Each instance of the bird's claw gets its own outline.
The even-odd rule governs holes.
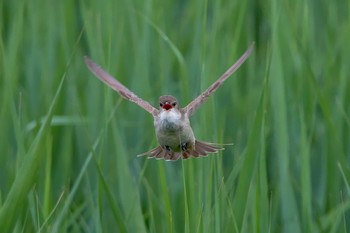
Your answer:
[[[181,146],[181,151],[187,151],[187,143],[182,143]]]

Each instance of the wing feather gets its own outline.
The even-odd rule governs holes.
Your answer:
[[[250,55],[253,49],[254,45],[254,43],[253,42],[243,55],[239,58],[237,62],[232,65],[222,76],[218,78],[218,80],[213,83],[210,87],[197,97],[184,108],[183,108],[186,113],[187,111],[188,116],[191,116],[197,110],[199,106],[205,102],[209,96],[217,90],[223,83],[223,82],[231,76],[246,60]]]
[[[135,94],[123,85],[108,73],[102,69],[102,68],[87,57],[84,57],[85,62],[89,69],[95,76],[114,90],[118,92],[122,97],[130,101],[135,103],[153,115],[157,115],[159,111],[146,101],[140,98]]]

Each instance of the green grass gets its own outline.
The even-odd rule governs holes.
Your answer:
[[[348,1],[211,1],[140,1],[73,1],[16,0],[0,1],[0,232],[219,232],[291,232],[350,232],[350,62],[350,5]],[[252,56],[193,117],[191,122],[198,139],[222,143],[234,143],[221,153],[206,158],[167,162],[135,156],[156,146],[152,117],[136,105],[126,101],[94,77],[84,64],[83,56],[89,56],[141,97],[156,105],[159,95],[172,94],[184,105],[206,88],[236,60],[254,40],[256,45]]]

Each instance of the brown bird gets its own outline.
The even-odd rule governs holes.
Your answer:
[[[170,160],[177,160],[180,158],[186,159],[191,156],[195,157],[206,156],[210,153],[216,153],[224,148],[218,144],[200,141],[195,138],[193,131],[190,125],[189,117],[193,115],[200,105],[204,103],[207,98],[219,88],[227,78],[237,70],[245,61],[250,55],[255,44],[252,44],[236,63],[235,63],[205,91],[197,97],[184,108],[180,108],[177,100],[175,97],[168,95],[161,96],[159,99],[159,109],[157,109],[147,102],[136,95],[87,57],[85,57],[85,62],[92,73],[98,78],[120,94],[124,98],[138,105],[153,115],[155,131],[159,146],[147,152],[141,154],[138,156],[148,155],[148,158],[152,158]]]

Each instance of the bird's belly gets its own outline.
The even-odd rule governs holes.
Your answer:
[[[183,130],[183,126],[180,120],[172,120],[164,119],[161,123],[159,129],[162,133],[175,133],[180,131]]]
[[[172,120],[164,119],[158,123],[158,127],[157,125],[156,130],[157,139],[160,145],[163,146],[168,146],[175,151],[179,150],[181,145],[184,143],[190,143],[194,142],[194,137],[193,132],[190,126],[182,121],[180,120]]]

